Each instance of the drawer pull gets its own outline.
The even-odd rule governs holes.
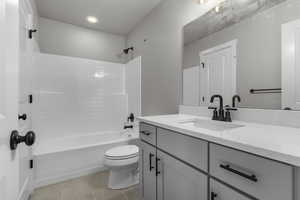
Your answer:
[[[158,165],[161,159],[157,158],[156,159],[156,175],[157,177],[160,173],[161,175],[161,173],[158,168]]]
[[[245,173],[244,173],[232,168],[230,165],[225,165],[221,164],[220,166],[221,168],[233,173],[245,178],[254,182],[258,182],[258,180],[256,176],[257,175],[252,174],[254,175],[249,175]]]
[[[149,169],[151,173],[152,169],[154,169],[154,167],[152,165],[152,159],[154,156],[154,154],[150,153],[149,156]]]
[[[146,136],[150,136],[151,134],[151,132],[144,131],[140,131],[142,132],[140,133]]]

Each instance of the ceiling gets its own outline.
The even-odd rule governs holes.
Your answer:
[[[37,5],[38,12],[41,17],[43,17],[63,22],[107,32],[115,34],[126,35],[134,28],[136,24],[140,22],[146,15],[150,13],[152,9],[156,7],[162,0],[35,0]],[[96,24],[89,24],[86,20],[86,16],[96,16],[100,21]]]

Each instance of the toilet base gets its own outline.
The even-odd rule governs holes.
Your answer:
[[[130,187],[135,185],[139,183],[139,180],[138,165],[136,164],[133,165],[124,167],[112,168],[111,168],[109,173],[108,188],[113,189],[122,189]]]

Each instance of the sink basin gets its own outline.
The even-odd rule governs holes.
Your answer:
[[[210,130],[215,131],[222,131],[234,129],[244,127],[244,125],[241,125],[228,122],[215,121],[211,120],[194,119],[186,121],[178,122],[183,125],[193,126],[196,127]]]

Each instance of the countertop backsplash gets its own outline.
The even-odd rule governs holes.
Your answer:
[[[261,109],[257,109],[239,108],[238,111],[234,111],[232,112],[232,116],[233,120],[236,120],[257,123],[262,123],[272,125],[286,126],[291,127],[300,128],[300,111],[273,110]],[[188,106],[180,105],[179,108],[179,113],[182,114],[186,114],[207,117],[211,117],[213,112],[206,107],[200,106]]]

